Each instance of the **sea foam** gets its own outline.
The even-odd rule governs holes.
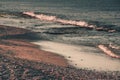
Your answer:
[[[73,25],[78,26],[90,28],[95,28],[96,26],[95,25],[91,25],[84,21],[80,21],[68,20],[58,18],[55,16],[51,16],[43,14],[36,14],[33,12],[23,12],[23,14],[29,15],[29,16],[37,18],[41,20],[51,21],[60,23],[65,24]]]

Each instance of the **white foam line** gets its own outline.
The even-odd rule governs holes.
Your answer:
[[[41,14],[36,14],[33,12],[23,12],[23,14],[33,17],[37,18],[41,20],[45,20],[49,21],[58,22],[64,24],[74,25],[84,27],[91,28],[95,28],[96,26],[95,25],[91,25],[84,21],[80,21],[68,20],[57,18],[56,16],[52,16]]]
[[[97,48],[93,48],[85,46],[77,46],[60,43],[47,41],[39,41],[37,42],[32,42],[35,44],[40,45],[41,49],[47,51],[55,53],[63,56],[68,60],[70,64],[78,68],[86,68],[100,70],[107,71],[105,70],[114,71],[120,71],[120,60],[114,59],[112,59],[101,53],[102,54],[101,56],[99,52],[99,55],[98,53],[94,53],[97,52],[98,51]],[[93,52],[91,51],[93,50],[96,52]]]
[[[98,45],[98,46],[103,52],[111,57],[116,58],[120,58],[120,56],[116,54],[109,49],[104,45]]]

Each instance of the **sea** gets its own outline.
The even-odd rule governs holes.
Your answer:
[[[33,37],[31,42],[37,44],[41,46],[41,49],[55,53],[57,53],[60,55],[64,56],[68,61],[70,63],[76,67],[79,68],[95,69],[100,70],[107,70],[120,71],[120,60],[111,58],[102,52],[97,46],[98,45],[102,44],[107,45],[111,44],[120,48],[120,1],[118,0],[0,0],[0,25],[4,25],[17,27],[24,28],[30,30],[31,30],[37,33],[37,38]],[[27,16],[27,17],[23,15],[23,12],[28,12],[26,11],[34,12],[34,13],[39,15],[40,14],[45,15],[48,17],[54,17],[61,20],[64,20],[76,22],[83,22],[88,25],[86,26],[92,25],[99,29],[100,28],[101,29],[102,28],[103,30],[90,29],[85,27],[86,28],[82,27],[87,25],[80,26],[82,25],[69,24],[69,22],[65,24],[50,20],[46,20],[33,18]],[[120,54],[119,49],[117,53],[119,56]],[[68,56],[72,56],[69,59]],[[113,33],[112,31],[108,30],[113,30]]]

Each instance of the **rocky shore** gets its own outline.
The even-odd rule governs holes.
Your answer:
[[[31,43],[30,43],[28,38],[24,38],[23,40],[23,35],[26,34],[32,33],[31,31],[19,28],[12,27],[0,25],[0,63],[0,79],[3,80],[119,80],[120,78],[120,73],[119,71],[115,71],[111,72],[112,71],[105,72],[103,71],[99,72],[95,70],[79,69],[77,69],[71,66],[69,66],[67,62],[64,58],[64,57],[48,52],[40,50],[39,50],[38,46]],[[18,36],[20,37],[15,37]]]

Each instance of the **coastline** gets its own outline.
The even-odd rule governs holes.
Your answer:
[[[68,80],[72,79],[79,80],[84,79],[82,80],[97,79],[118,79],[119,77],[119,71],[100,71],[84,69],[78,69],[74,67],[70,66],[68,66],[68,64],[64,58],[59,55],[57,55],[53,53],[47,51],[41,50],[39,49],[41,48],[36,45],[31,43],[30,44],[29,40],[25,39],[25,40],[21,38],[19,39],[9,38],[11,37],[7,38],[6,39],[7,35],[6,37],[0,40],[0,70],[1,68],[0,72],[1,72],[3,77],[1,79],[37,79],[53,79]],[[9,35],[15,35],[13,34],[16,28],[14,27],[8,27],[14,30],[13,31],[12,33],[11,30],[8,30],[11,32],[7,32],[12,34]],[[10,71],[6,73],[8,74],[6,75],[11,75],[6,77],[4,74],[5,71]],[[36,56],[38,55],[42,56],[41,60],[39,60],[37,59],[41,57]],[[48,57],[45,61],[46,56],[49,56],[49,59]],[[22,29],[19,30],[22,31],[23,31],[24,30]],[[17,35],[22,33],[21,32],[19,33]],[[95,76],[90,76],[93,75]],[[66,65],[67,63],[67,67]],[[28,32],[29,34],[29,31]]]
[[[0,25],[0,30],[4,31],[2,32],[4,33],[0,33],[0,37],[2,38],[6,38],[5,39],[1,39],[0,42],[0,48],[1,48],[0,52],[2,53],[6,53],[10,51],[11,55],[11,56],[23,59],[31,60],[40,62],[44,62],[50,64],[59,65],[57,66],[62,66],[66,67],[68,64],[66,60],[63,58],[65,57],[59,56],[50,52],[44,51],[39,49],[37,45],[30,43],[29,40],[25,39],[14,39],[14,35],[15,36],[19,35],[17,36],[24,34],[29,33],[29,34],[33,32],[30,31],[25,29],[13,27]]]
[[[105,71],[103,70],[109,71],[110,69],[114,71],[115,70],[117,69],[117,66],[109,67],[107,67],[111,65],[109,63],[107,66],[105,62],[104,64],[102,60],[104,60],[114,64],[115,65],[117,65],[118,60],[113,60],[106,56],[96,55],[96,53],[92,53],[92,55],[89,51],[89,49],[93,50],[98,51],[97,49],[90,47],[70,45],[55,42],[40,40],[40,38],[37,42],[37,40],[33,41],[29,39],[34,38],[36,39],[36,37],[32,37],[36,35],[35,33],[29,30],[23,29],[25,28],[20,28],[12,27],[8,26],[0,25],[1,32],[5,32],[2,34],[0,34],[1,38],[3,38],[0,43],[1,43],[0,46],[2,50],[0,51],[4,51],[4,53],[8,51],[9,51],[13,52],[12,56],[23,59],[31,60],[39,62],[44,62],[49,64],[53,64],[55,65],[67,67],[67,66],[71,65],[77,68],[82,68],[93,69],[91,70],[95,69],[99,71],[101,70]],[[107,49],[106,51],[110,52],[110,53],[106,53],[103,49],[104,47],[101,49],[98,44],[98,47],[100,50],[103,50],[103,52],[104,53],[111,57],[117,58],[118,58],[118,55],[115,54],[110,51],[107,47]],[[91,60],[92,56],[97,57],[97,59],[95,62],[92,58]],[[100,64],[104,65],[104,67],[99,65]],[[79,56],[82,58],[77,58],[77,56]],[[86,52],[82,51],[85,49]],[[6,48],[5,52],[4,50],[4,48]],[[83,61],[86,60],[87,60],[87,62]],[[73,53],[75,54],[70,54]],[[88,53],[90,54],[85,54]],[[112,57],[111,54],[111,53],[112,53]],[[75,59],[74,57],[75,55]],[[81,61],[82,59],[82,63]],[[94,67],[93,65],[94,63]]]
[[[4,0],[0,0],[0,80],[120,80],[120,13],[120,4],[118,0],[60,0]]]

